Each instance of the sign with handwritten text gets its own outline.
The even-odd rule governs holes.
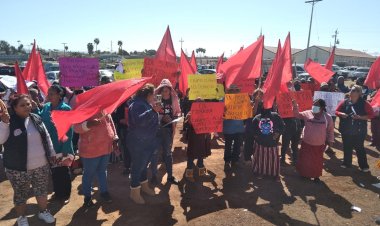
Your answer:
[[[215,74],[201,75],[196,74],[198,75],[193,74],[195,75],[188,75],[188,86],[190,89],[189,96],[189,100],[194,100],[198,98],[199,97],[202,99],[215,99],[217,94],[216,90],[217,86],[216,76]]]
[[[343,101],[345,97],[345,95],[344,93],[336,92],[329,92],[317,91],[314,93],[314,97],[313,100],[321,99],[325,100],[326,104],[326,109],[329,114],[333,116],[335,116],[335,113],[336,109],[341,101]]]
[[[246,93],[243,93],[239,94],[226,94],[225,97],[225,104],[226,110],[225,115],[225,119],[243,120],[245,119],[252,118],[253,112],[250,99],[248,94]]]
[[[221,102],[193,102],[191,109],[191,113],[190,120],[193,127],[197,135],[198,134],[217,132],[222,132],[223,128],[223,122],[224,104]]]
[[[99,63],[98,59],[94,58],[75,58],[63,57],[59,59],[60,75],[60,82],[62,86],[71,87],[94,86],[99,85]]]
[[[176,75],[178,70],[178,66],[177,63],[167,62],[151,58],[145,58],[144,60],[143,77],[152,77],[151,81],[149,82],[157,86],[161,83],[162,79],[169,79],[173,86],[176,82]]]
[[[300,112],[311,109],[313,104],[313,99],[311,90],[306,90],[302,91],[284,93],[281,93],[277,95],[276,99],[278,107],[278,111],[281,118],[287,118],[294,117],[293,109],[292,104],[292,99],[296,100],[297,103],[299,107]]]

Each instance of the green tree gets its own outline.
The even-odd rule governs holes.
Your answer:
[[[203,57],[206,51],[206,49],[199,47],[201,48],[197,48],[196,51],[197,54],[202,53],[203,53]]]
[[[68,46],[66,44],[65,47],[64,46],[66,53],[68,49]]]
[[[95,50],[97,51],[97,47],[100,42],[99,38],[95,38],[94,41],[94,42],[96,46]]]
[[[3,40],[1,40],[0,43],[0,51],[4,51],[7,55],[9,55],[11,51],[10,46],[11,45],[7,42]]]
[[[118,52],[119,55],[122,55],[122,51],[123,53],[122,48],[123,43],[120,39],[117,43],[119,47]]]
[[[24,47],[23,44],[20,44],[17,49],[18,52],[21,53],[25,53],[25,50],[22,48]]]
[[[88,43],[87,46],[88,54],[91,55],[92,55],[94,51],[94,47],[92,43]]]

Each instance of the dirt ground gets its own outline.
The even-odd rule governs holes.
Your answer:
[[[379,152],[369,146],[369,140],[365,141],[371,173],[363,173],[358,170],[356,158],[354,156],[354,167],[350,169],[344,169],[340,168],[342,157],[342,145],[340,136],[336,133],[335,155],[325,155],[325,162],[323,175],[319,184],[300,178],[292,165],[281,167],[281,181],[266,179],[259,180],[253,177],[250,165],[243,161],[235,168],[228,170],[224,170],[223,153],[224,142],[220,139],[213,139],[212,156],[206,159],[205,163],[213,177],[206,179],[197,178],[196,183],[190,183],[182,179],[186,164],[185,144],[179,140],[182,135],[178,132],[173,146],[174,166],[174,174],[181,182],[180,187],[166,183],[165,168],[161,166],[159,173],[163,183],[155,188],[160,193],[155,197],[144,197],[147,201],[147,205],[136,205],[128,198],[129,192],[129,179],[122,175],[123,168],[122,163],[109,164],[109,189],[113,199],[113,203],[103,203],[99,201],[94,208],[86,210],[82,206],[83,198],[80,194],[81,182],[81,175],[74,178],[73,183],[71,202],[65,207],[55,202],[49,204],[49,208],[56,218],[56,225],[147,225],[157,225],[161,226],[178,225],[289,225],[375,225],[375,219],[380,216],[379,189],[371,185],[380,182],[376,177],[380,174],[380,170],[376,168],[375,163],[380,157]],[[13,191],[1,168],[0,173],[0,226],[15,225],[16,217],[12,202]],[[36,215],[38,209],[33,197],[28,202],[29,225],[44,225]],[[358,206],[363,210],[359,213],[351,211],[351,206]],[[95,187],[94,197],[98,200],[98,193]]]

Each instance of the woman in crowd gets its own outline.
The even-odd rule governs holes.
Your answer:
[[[319,177],[322,176],[323,162],[323,155],[327,143],[330,147],[334,141],[334,124],[331,116],[326,111],[326,105],[325,101],[321,99],[318,99],[314,101],[312,109],[307,111],[299,112],[298,106],[295,100],[293,100],[293,107],[294,115],[305,121],[305,126],[303,132],[303,138],[300,151],[299,150],[298,160],[296,166],[297,170],[302,177],[313,178],[316,183],[320,181]]]
[[[254,174],[260,178],[263,176],[271,176],[277,179],[279,178],[280,170],[280,160],[278,152],[278,144],[280,135],[284,132],[284,122],[276,112],[272,112],[271,109],[263,109],[261,113],[256,116],[253,120],[252,125],[252,129],[254,137],[255,142],[254,147],[254,151],[252,159],[252,165]]]
[[[364,172],[369,172],[369,166],[367,162],[367,158],[366,153],[364,146],[364,142],[367,135],[367,121],[372,118],[374,114],[372,108],[367,101],[363,100],[363,92],[361,87],[355,84],[351,89],[349,97],[339,104],[336,110],[336,114],[340,119],[339,127],[339,131],[342,135],[343,146],[344,156],[344,160],[342,166],[344,168],[348,168],[352,166],[352,153],[354,148],[357,154],[358,162],[360,169]]]
[[[84,197],[84,207],[90,207],[94,205],[91,195],[91,186],[95,176],[97,176],[100,192],[100,197],[107,202],[112,202],[112,200],[108,190],[107,181],[107,167],[110,158],[110,154],[113,150],[117,152],[118,150],[118,138],[114,124],[111,115],[100,112],[88,120],[82,123],[74,125],[74,129],[79,135],[78,150],[83,165],[82,190]]]
[[[138,90],[130,105],[128,113],[128,129],[127,144],[132,158],[131,175],[131,180],[130,184],[131,188],[130,198],[137,204],[144,204],[145,201],[141,195],[141,191],[151,196],[155,196],[155,191],[149,187],[147,176],[147,168],[153,154],[157,147],[157,135],[159,128],[159,124],[158,113],[161,109],[161,105],[153,103],[155,99],[154,94],[154,86],[151,84],[147,84]]]
[[[240,147],[241,149],[243,135],[245,130],[244,125],[244,121],[242,120],[237,120],[225,119],[223,122],[223,130],[225,141],[224,159],[225,163],[225,167],[228,167],[233,166],[239,161],[240,155]],[[226,91],[226,94],[236,94],[240,92],[240,90],[236,85],[232,84]]]
[[[181,116],[181,111],[177,94],[173,88],[171,82],[167,79],[163,79],[161,83],[155,91],[155,95],[161,95],[162,99],[162,108],[159,112],[160,124],[161,126],[158,135],[158,146],[152,158],[151,164],[152,170],[152,183],[158,183],[157,175],[158,155],[162,147],[162,159],[165,163],[167,174],[167,181],[174,184],[178,185],[178,181],[173,175],[173,167],[172,146],[176,127],[176,123],[170,123],[175,119]]]
[[[211,155],[211,133],[201,134],[196,134],[194,129],[191,123],[191,110],[187,115],[184,122],[185,126],[186,136],[188,144],[187,151],[187,165],[185,173],[185,178],[191,182],[194,182],[194,160],[197,159],[197,163],[196,165],[198,169],[198,175],[201,177],[208,176],[207,170],[204,165],[204,159]],[[200,98],[194,102],[201,102]]]
[[[24,95],[15,95],[11,101],[10,105],[13,111],[12,115],[9,115],[5,104],[0,100],[1,115],[0,130],[0,144],[4,144],[4,165],[7,177],[11,184],[14,191],[14,195],[13,199],[18,217],[17,222],[19,226],[28,226],[28,221],[26,215],[26,203],[29,197],[30,189],[31,185],[40,210],[38,217],[47,223],[52,223],[56,221],[47,208],[48,183],[50,174],[50,168],[49,161],[54,161],[55,152],[48,132],[40,117],[31,113],[32,107],[30,96]]]
[[[66,137],[65,141],[59,141],[57,131],[55,126],[52,120],[51,115],[52,111],[70,111],[71,109],[68,105],[63,102],[64,94],[63,88],[56,85],[54,85],[49,88],[47,98],[48,103],[45,104],[42,109],[39,113],[50,135],[54,148],[55,152],[59,155],[64,159],[73,160],[74,158],[74,154],[72,142],[73,131],[72,128],[66,133]],[[66,204],[68,204],[71,193],[71,187],[70,164],[67,165],[65,161],[59,163],[52,168],[52,177],[54,193],[54,198],[62,201]],[[69,163],[72,161],[66,161]]]
[[[345,85],[344,77],[343,76],[339,76],[337,80],[337,87],[338,91],[343,93],[347,93],[351,90]]]

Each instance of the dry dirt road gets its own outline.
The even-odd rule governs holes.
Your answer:
[[[128,197],[129,193],[129,180],[122,175],[122,163],[109,164],[109,189],[113,198],[113,203],[103,203],[99,201],[95,208],[86,210],[82,208],[83,196],[80,195],[81,181],[81,175],[74,177],[71,201],[68,205],[64,206],[54,202],[48,205],[57,220],[55,225],[135,225],[140,226],[157,225],[161,226],[178,225],[235,225],[375,225],[375,219],[380,216],[380,189],[371,185],[380,182],[376,177],[380,174],[380,170],[375,167],[375,163],[379,158],[379,153],[366,142],[367,150],[371,173],[361,173],[356,166],[350,169],[344,169],[340,168],[342,156],[342,144],[338,133],[334,149],[335,155],[325,155],[324,170],[321,183],[317,184],[299,177],[293,166],[281,167],[281,182],[270,179],[259,180],[253,177],[249,164],[242,162],[238,167],[228,170],[224,170],[223,154],[223,140],[213,140],[212,155],[204,161],[206,165],[214,177],[207,179],[197,179],[197,183],[190,183],[182,179],[186,165],[185,144],[180,141],[181,134],[178,132],[175,139],[174,147],[174,175],[181,180],[180,186],[171,185],[166,183],[165,168],[161,166],[159,174],[163,182],[156,188],[159,193],[156,197],[145,197],[148,204],[144,205],[134,205]],[[3,169],[0,169],[0,226],[15,225],[16,215],[13,209],[12,198],[13,192],[8,181],[4,177]],[[38,210],[33,197],[28,202],[29,225],[46,225],[40,222],[35,214]],[[351,206],[358,206],[363,210],[359,213],[351,211]],[[95,188],[94,197],[98,200],[98,193]],[[353,165],[357,165],[355,156]]]

